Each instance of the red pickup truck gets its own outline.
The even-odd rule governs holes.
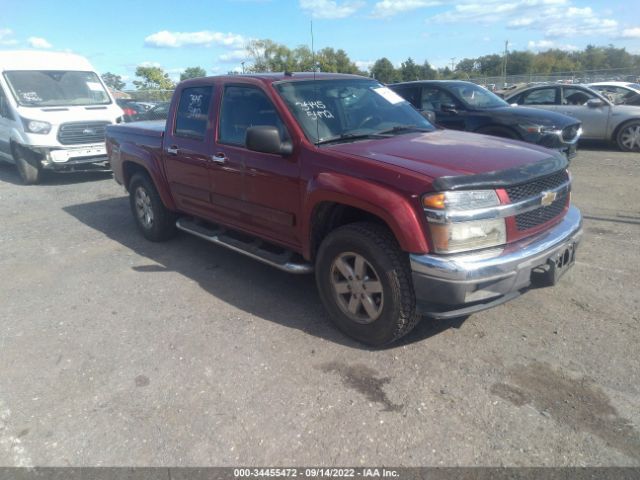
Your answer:
[[[369,345],[386,345],[410,331],[421,317],[444,318],[463,316],[501,304],[521,294],[533,283],[553,284],[573,263],[582,232],[580,210],[570,205],[570,179],[565,158],[553,151],[521,142],[468,133],[436,129],[407,102],[376,80],[352,75],[301,73],[285,73],[212,77],[189,80],[178,84],[166,123],[148,122],[107,126],[107,149],[116,180],[129,191],[132,213],[142,234],[151,241],[166,240],[180,229],[291,273],[315,273],[320,297],[336,325],[347,334]]]

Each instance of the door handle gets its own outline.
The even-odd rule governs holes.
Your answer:
[[[167,154],[172,155],[178,155],[179,151],[178,147],[174,146],[171,146],[166,149]]]
[[[215,163],[220,165],[225,164],[228,159],[224,153],[219,153],[212,155],[211,159]]]

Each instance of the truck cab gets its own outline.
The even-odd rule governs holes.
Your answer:
[[[42,170],[109,169],[104,139],[106,126],[120,121],[123,114],[99,76],[86,58],[66,53],[29,51],[0,51],[0,159],[15,164],[25,184],[39,183]]]

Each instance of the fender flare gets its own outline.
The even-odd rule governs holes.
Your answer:
[[[396,238],[402,250],[413,253],[428,253],[429,249],[422,222],[417,213],[416,209],[406,197],[397,192],[377,183],[345,175],[333,173],[321,173],[308,183],[304,211],[308,213],[303,218],[301,229],[305,238],[309,239],[304,246],[304,254],[306,258],[311,258],[311,243],[312,219],[315,208],[324,202],[336,203],[360,209],[378,217],[384,221]]]

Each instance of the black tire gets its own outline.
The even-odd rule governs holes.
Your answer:
[[[39,160],[36,155],[30,152],[19,145],[15,145],[12,150],[14,161],[17,169],[22,180],[25,185],[34,185],[39,183],[41,178],[41,168]]]
[[[640,151],[640,120],[633,120],[624,124],[619,128],[615,137],[615,140],[619,149],[626,152]]]
[[[319,249],[316,260],[316,280],[321,299],[336,326],[347,335],[365,344],[378,347],[388,344],[400,338],[412,330],[421,318],[417,312],[408,255],[401,250],[393,234],[384,226],[367,222],[360,222],[341,227],[331,232],[323,241]],[[342,259],[348,259],[351,254],[362,257],[368,265],[364,268],[370,273],[364,275],[361,283],[365,285],[364,277],[368,278],[370,282],[377,277],[382,290],[375,299],[379,312],[377,318],[365,320],[369,323],[354,320],[355,313],[350,314],[345,311],[347,297],[350,301],[359,294],[353,292],[351,283],[346,287],[344,282],[337,282],[336,275],[341,276],[335,263]],[[338,293],[338,283],[349,290],[350,293]],[[359,312],[367,316],[363,299]],[[369,302],[375,295],[368,295]]]
[[[175,213],[167,209],[164,205],[153,182],[148,175],[139,173],[133,175],[129,184],[129,192],[130,204],[133,216],[137,226],[146,239],[155,242],[165,241],[175,236],[177,230],[175,225],[177,217]]]
[[[509,129],[505,127],[495,126],[488,127],[484,127],[479,129],[474,133],[482,134],[504,138],[518,140],[519,138],[517,134]]]

